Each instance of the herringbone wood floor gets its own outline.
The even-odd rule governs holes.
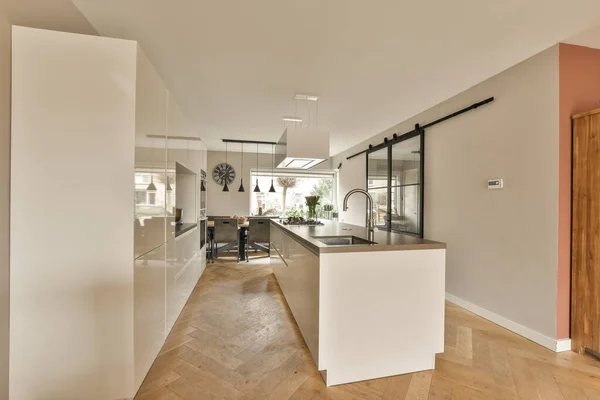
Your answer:
[[[451,304],[446,305],[446,352],[437,357],[435,370],[326,388],[314,364],[290,313],[266,257],[247,263],[221,261],[208,266],[138,394],[136,400],[269,399],[278,400],[361,399],[600,399],[600,362],[571,352],[556,354],[542,347]]]

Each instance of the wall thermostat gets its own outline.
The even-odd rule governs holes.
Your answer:
[[[503,179],[495,179],[491,180],[488,180],[488,189],[502,189],[503,187]]]

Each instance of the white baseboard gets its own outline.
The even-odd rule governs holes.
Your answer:
[[[556,348],[555,352],[561,352],[570,351],[572,350],[571,343],[571,339],[560,339],[558,340],[557,341]]]
[[[481,307],[453,295],[446,292],[446,300],[458,306],[474,313],[486,319],[511,331],[530,340],[555,352],[571,351],[571,339],[561,339],[559,340],[548,337],[540,333],[501,316]]]

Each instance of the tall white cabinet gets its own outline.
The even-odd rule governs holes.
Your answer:
[[[133,398],[202,272],[206,262],[205,248],[200,248],[199,212],[196,199],[200,192],[200,171],[206,168],[206,150],[167,88],[135,42],[26,28],[13,27],[11,217],[10,398],[21,399],[57,398],[64,399],[122,399]],[[175,224],[175,209],[182,195],[186,200],[187,231],[181,235]],[[186,170],[193,183],[184,189],[177,186],[177,170]]]

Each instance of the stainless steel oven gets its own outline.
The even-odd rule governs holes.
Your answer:
[[[201,248],[206,244],[207,240],[207,219],[205,218],[200,218],[199,222],[200,236],[200,248]]]
[[[206,180],[207,176],[206,172],[203,170],[201,170],[200,194],[200,218],[202,218],[206,217],[207,197],[207,184]]]

